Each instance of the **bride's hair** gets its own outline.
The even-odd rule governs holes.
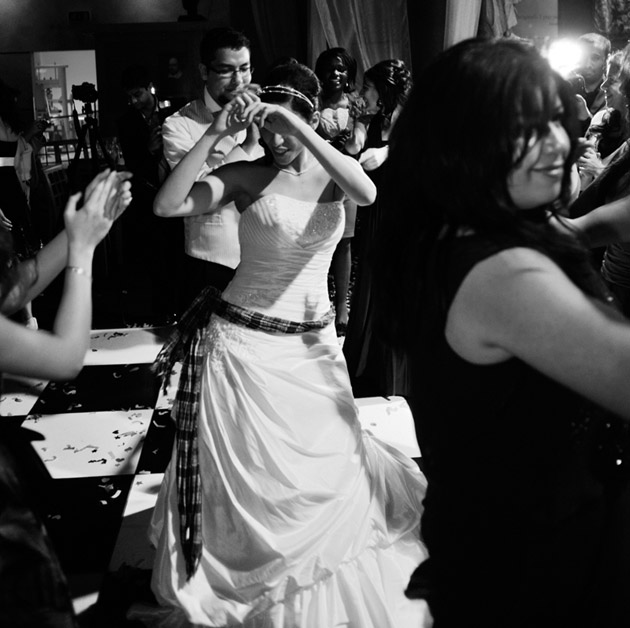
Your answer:
[[[289,63],[274,67],[268,74],[263,84],[263,88],[260,95],[262,101],[274,104],[290,104],[293,110],[307,120],[311,119],[313,113],[319,110],[319,103],[320,83],[314,72],[305,65],[298,63]]]

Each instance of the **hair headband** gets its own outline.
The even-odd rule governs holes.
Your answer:
[[[313,109],[315,108],[314,104],[308,97],[298,90],[288,86],[282,85],[275,85],[271,86],[264,87],[260,90],[259,95],[270,94],[282,94],[302,99]]]

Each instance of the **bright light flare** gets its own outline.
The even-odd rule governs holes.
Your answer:
[[[571,76],[579,66],[583,55],[583,50],[576,40],[568,39],[561,39],[551,42],[547,50],[546,55],[550,65],[555,70],[565,78]]]

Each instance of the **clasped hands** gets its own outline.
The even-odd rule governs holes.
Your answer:
[[[587,174],[593,177],[598,176],[604,168],[604,163],[603,163],[600,155],[592,143],[586,140],[582,140],[580,143],[580,154],[577,160],[578,169],[581,175]]]
[[[287,135],[295,134],[301,121],[300,117],[288,109],[279,105],[262,102],[257,94],[258,86],[250,85],[244,88],[235,95],[230,102],[225,105],[208,130],[208,133],[216,133],[233,135],[255,124],[260,129],[264,128],[272,133]]]

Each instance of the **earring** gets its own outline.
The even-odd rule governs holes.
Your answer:
[[[383,103],[381,99],[378,99],[377,102],[377,106],[379,109],[380,111],[383,107]]]

